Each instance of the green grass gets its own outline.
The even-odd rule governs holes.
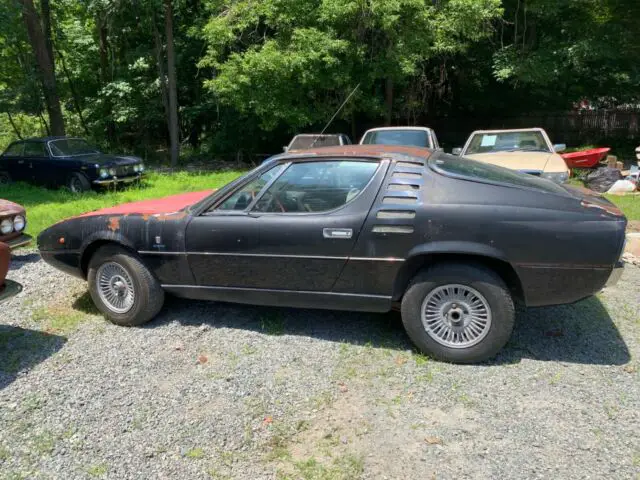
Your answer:
[[[624,213],[628,220],[640,221],[640,195],[627,195],[623,196],[617,195],[606,195],[604,196],[619,207]]]
[[[150,173],[143,185],[120,189],[116,191],[110,191],[90,192],[78,195],[63,189],[55,190],[38,187],[21,183],[3,187],[0,197],[23,205],[27,210],[27,216],[28,222],[27,233],[36,236],[47,227],[63,219],[98,209],[114,206],[119,204],[149,199],[158,198],[181,193],[219,188],[241,175],[243,171],[227,171],[218,173],[193,173],[181,172],[170,175]]]

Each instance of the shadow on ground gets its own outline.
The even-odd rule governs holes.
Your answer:
[[[67,340],[66,337],[46,333],[39,331],[4,325],[0,325],[0,390],[12,383],[21,372],[31,369],[54,354],[63,347]]]
[[[38,262],[41,258],[38,253],[26,253],[22,250],[18,250],[13,252],[10,265],[10,271],[16,271],[28,264]]]
[[[317,338],[335,342],[345,342],[358,345],[368,344],[377,347],[405,350],[414,348],[403,329],[399,313],[382,314],[258,307],[186,300],[168,297],[165,308],[157,319],[148,324],[145,328],[156,328],[173,321],[188,325],[208,324],[215,328],[231,328],[251,330],[274,335],[297,335]],[[604,306],[598,298],[593,297],[572,305],[527,309],[519,313],[512,339],[498,356],[489,365],[513,364],[527,358],[545,361],[556,361],[582,364],[619,365],[628,363],[630,359],[629,350]]]

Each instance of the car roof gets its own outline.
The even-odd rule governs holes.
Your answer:
[[[319,134],[308,133],[304,134],[298,134],[293,137],[293,138],[300,137],[322,137],[341,136],[345,136],[345,134],[341,133],[329,133]]]
[[[384,130],[393,130],[397,131],[408,130],[414,130],[429,131],[433,130],[429,127],[419,126],[403,126],[401,127],[378,127],[367,130],[365,133]]]
[[[540,131],[540,132],[545,131],[539,127],[533,127],[531,128],[509,129],[484,130],[479,130],[473,131],[471,135],[476,134],[481,134],[490,133],[488,134],[497,133],[512,133],[521,132]]]
[[[348,145],[321,147],[305,150],[299,150],[294,153],[281,154],[276,158],[302,158],[315,156],[352,157],[375,157],[379,158],[391,156],[395,154],[402,155],[407,155],[416,157],[427,158],[434,152],[430,149],[418,147],[391,145],[374,145],[376,144],[360,145],[355,144]]]
[[[45,137],[32,137],[14,141],[13,143],[25,142],[29,141],[30,142],[47,142],[56,140],[71,139],[82,139],[81,137],[67,136],[47,136]]]

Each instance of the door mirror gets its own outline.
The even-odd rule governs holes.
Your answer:
[[[462,152],[462,148],[458,147],[452,149],[452,154],[458,156],[460,156]]]
[[[289,148],[287,147],[289,146],[284,146],[283,149],[284,152],[287,153]]]
[[[556,152],[557,153],[565,151],[567,147],[566,144],[556,144],[553,146],[554,152]]]

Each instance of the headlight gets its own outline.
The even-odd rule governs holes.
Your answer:
[[[101,178],[105,178],[109,176],[109,172],[108,170],[103,168],[99,170],[99,174]]]
[[[114,176],[116,175],[116,169],[114,168],[110,168],[108,171],[109,175]]]
[[[14,230],[18,232],[23,231],[26,225],[26,221],[25,217],[19,215],[14,218],[13,224]]]
[[[145,170],[145,167],[143,163],[142,162],[139,166],[139,171],[142,172]]]
[[[138,165],[134,165],[134,172],[139,173],[144,171],[144,165],[142,164],[136,164]]]
[[[565,183],[568,179],[569,175],[568,172],[543,172],[541,176],[544,178],[554,181],[556,183],[560,184]]]
[[[0,231],[3,235],[7,235],[13,232],[14,226],[14,224],[12,220],[8,218],[7,218],[1,221],[0,224]]]

